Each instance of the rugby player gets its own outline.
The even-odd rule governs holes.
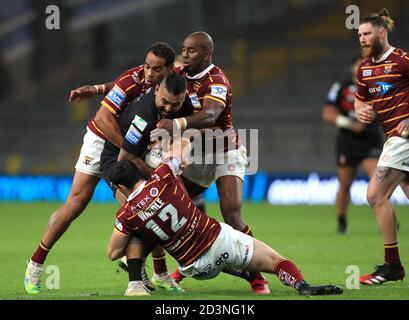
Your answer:
[[[90,201],[101,176],[100,159],[106,140],[120,148],[124,139],[118,127],[117,118],[129,102],[135,98],[144,94],[152,85],[160,83],[164,76],[172,71],[175,54],[173,48],[165,43],[155,43],[147,52],[144,65],[130,69],[117,78],[109,90],[102,85],[93,87],[88,86],[72,91],[70,95],[70,101],[78,101],[83,96],[89,96],[91,92],[108,93],[101,103],[100,107],[94,118],[89,121],[78,161],[75,167],[76,169],[69,194],[64,204],[51,215],[40,243],[27,265],[24,282],[25,290],[32,295],[41,292],[40,278],[42,273],[42,267],[49,251],[77,217],[83,212]]]
[[[110,259],[114,260],[124,255],[131,236],[136,235],[153,244],[163,246],[179,263],[179,273],[200,280],[215,278],[226,267],[245,269],[254,272],[265,272],[276,274],[282,283],[295,289],[302,295],[328,295],[339,294],[343,292],[342,288],[333,285],[311,286],[305,281],[298,268],[289,260],[262,242],[234,229],[225,223],[220,223],[214,219],[204,214],[194,206],[178,176],[181,172],[181,167],[189,155],[191,145],[189,139],[174,137],[172,145],[164,160],[147,180],[132,162],[128,160],[119,161],[112,166],[109,176],[110,181],[127,196],[127,200],[116,214],[115,227],[108,246],[108,255]],[[130,281],[127,287],[143,286],[142,281]],[[142,296],[150,293],[141,291]]]
[[[350,67],[350,78],[342,82],[335,82],[328,93],[326,102],[322,110],[322,117],[324,121],[339,128],[336,141],[336,158],[338,169],[339,188],[336,197],[336,203],[338,222],[338,227],[337,231],[340,235],[348,233],[347,222],[347,212],[350,202],[350,188],[357,174],[360,163],[370,179],[372,176],[376,167],[377,160],[381,152],[383,139],[380,133],[379,122],[375,121],[367,126],[356,119],[354,107],[355,94],[357,90],[356,81],[356,76],[358,68],[362,60],[361,56],[357,56],[352,59]]]
[[[377,164],[376,171],[369,183],[367,193],[367,199],[374,211],[384,243],[384,263],[376,267],[375,272],[360,277],[360,283],[370,285],[375,285],[390,281],[404,280],[405,272],[400,260],[397,235],[397,219],[390,198],[399,184],[405,194],[409,199],[409,57],[406,52],[390,45],[388,41],[388,33],[394,29],[394,22],[386,9],[382,9],[378,14],[370,14],[362,19],[358,31],[359,39],[364,59],[359,67],[357,75],[358,89],[356,94],[355,105],[357,119],[366,124],[372,123],[377,113],[381,121],[383,130],[387,138]]]

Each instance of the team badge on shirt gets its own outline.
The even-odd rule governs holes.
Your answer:
[[[211,86],[211,91],[210,95],[223,100],[225,101],[227,96],[227,88],[224,86],[218,85],[215,85]]]
[[[115,85],[108,94],[107,97],[115,106],[119,108],[126,98],[126,94],[116,85]]]

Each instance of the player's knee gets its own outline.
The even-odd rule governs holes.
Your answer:
[[[89,199],[83,196],[78,194],[78,195],[71,196],[67,201],[65,205],[66,208],[65,213],[65,217],[69,220],[73,220],[79,216],[85,209],[89,202]]]
[[[376,192],[370,189],[368,189],[366,197],[369,204],[373,208],[378,206],[384,201],[388,199],[378,192]]]

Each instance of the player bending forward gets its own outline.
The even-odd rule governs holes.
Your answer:
[[[204,214],[195,207],[177,176],[181,174],[181,166],[185,164],[191,148],[190,140],[177,138],[174,142],[164,161],[156,169],[149,180],[144,180],[138,170],[132,162],[126,160],[115,163],[110,172],[110,181],[118,187],[126,196],[127,200],[117,213],[114,230],[108,246],[108,255],[111,260],[118,259],[124,255],[129,241],[132,235],[136,235],[151,245],[161,245],[179,262],[179,272],[184,276],[194,277],[199,280],[214,278],[226,267],[233,267],[255,272],[264,272],[276,274],[281,282],[296,289],[302,295],[325,295],[342,294],[343,288],[334,285],[311,286],[306,282],[297,267],[290,261],[262,242],[234,229],[230,226]],[[127,291],[132,290],[142,293],[139,295],[150,295],[146,290],[139,290],[143,285],[142,281],[129,281]]]

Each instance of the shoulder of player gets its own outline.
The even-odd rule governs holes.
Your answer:
[[[128,83],[135,84],[139,84],[143,81],[144,77],[144,71],[143,64],[139,66],[135,67],[128,70],[124,72],[118,77],[116,78],[115,83],[118,84],[130,84]]]
[[[399,60],[404,59],[409,61],[409,56],[407,52],[399,48],[395,48],[395,49],[390,56],[391,59],[395,59],[399,61]]]

